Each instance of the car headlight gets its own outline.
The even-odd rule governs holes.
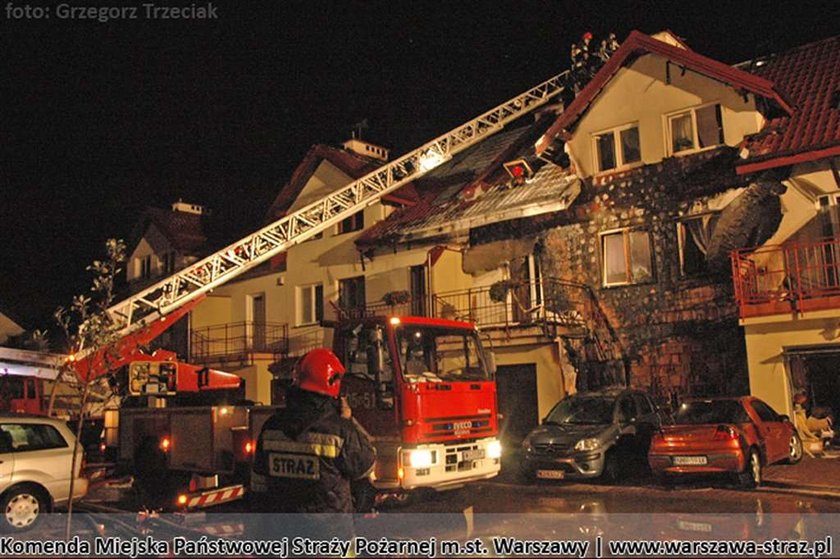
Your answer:
[[[491,441],[487,447],[486,454],[487,458],[492,459],[499,459],[502,454],[502,444],[498,441]]]
[[[594,450],[600,447],[600,440],[597,438],[586,438],[578,441],[575,445],[574,449],[577,451],[589,451]]]
[[[431,466],[433,462],[432,459],[432,454],[431,450],[419,449],[417,450],[412,450],[408,452],[409,463],[412,468],[427,468]]]

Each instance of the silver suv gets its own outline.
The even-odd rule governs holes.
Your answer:
[[[22,531],[32,527],[38,520],[41,514],[50,511],[54,506],[68,503],[70,486],[72,455],[75,438],[68,426],[60,420],[44,417],[15,414],[1,414],[0,419],[0,516],[0,530]],[[80,475],[83,452],[80,448],[77,457],[73,495],[74,501],[87,493],[88,481]]]
[[[521,466],[523,474],[530,478],[551,479],[603,477],[607,481],[618,481],[624,467],[635,458],[641,463],[645,463],[652,434],[660,429],[661,421],[655,406],[649,397],[641,391],[626,389],[611,389],[603,391],[580,393],[567,397],[556,404],[538,427],[532,430],[523,442],[524,457]]]

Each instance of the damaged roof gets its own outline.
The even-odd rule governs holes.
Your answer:
[[[505,161],[515,159],[524,147],[532,146],[532,137],[541,131],[547,122],[500,132],[461,154],[413,183],[420,199],[416,204],[400,209],[384,220],[367,229],[355,242],[360,248],[448,235],[497,221],[531,216],[566,209],[579,193],[579,181],[552,164],[545,164],[524,184],[511,188],[506,174],[502,180],[489,180],[495,170],[499,170]]]
[[[794,113],[769,119],[761,131],[746,140],[745,146],[749,153],[747,159],[738,168],[739,173],[746,173],[828,157],[840,155],[840,36],[797,47],[775,56],[753,70],[755,74],[772,81],[790,98],[794,106]]]

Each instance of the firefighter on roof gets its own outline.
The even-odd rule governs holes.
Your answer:
[[[292,386],[286,398],[286,407],[277,411],[264,425],[258,439],[251,482],[252,495],[256,509],[265,512],[343,513],[353,512],[350,483],[371,474],[375,460],[375,452],[369,441],[350,418],[351,410],[343,399],[339,405],[339,391],[345,368],[333,352],[323,348],[310,351],[299,360],[294,369]]]

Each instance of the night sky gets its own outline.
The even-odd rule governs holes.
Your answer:
[[[58,3],[28,2],[29,7],[51,7],[50,19],[11,19],[6,1],[0,3],[0,97],[0,305],[29,320],[31,326],[47,326],[52,310],[89,286],[85,266],[99,254],[106,237],[127,237],[144,205],[166,207],[178,198],[208,206],[230,235],[244,234],[262,224],[263,213],[312,143],[337,144],[348,138],[353,124],[367,117],[370,127],[363,136],[400,154],[568,67],[569,46],[587,29],[598,39],[613,30],[621,41],[633,28],[650,33],[669,28],[699,52],[730,64],[838,34],[840,2],[562,2],[558,0],[427,2],[276,1],[262,5],[215,1],[218,20],[163,21],[144,18],[143,1],[65,2],[66,6],[137,6],[137,19],[106,22],[61,19],[56,14]],[[157,6],[190,6],[190,2],[163,0]]]

